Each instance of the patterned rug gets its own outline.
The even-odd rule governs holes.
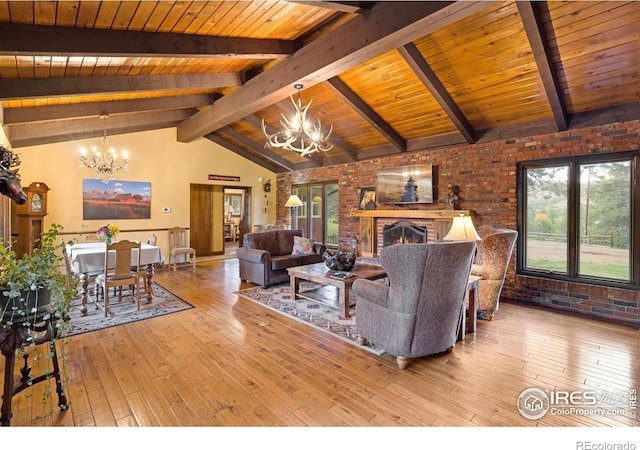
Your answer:
[[[241,297],[253,301],[274,311],[333,335],[358,347],[379,355],[384,354],[384,350],[368,343],[364,346],[358,345],[356,329],[355,306],[351,307],[350,311],[351,317],[346,319],[339,319],[337,309],[312,300],[302,299],[292,300],[290,292],[290,285],[286,283],[272,286],[268,288],[256,287],[234,292]],[[308,291],[319,287],[319,285],[310,282],[302,281],[300,287],[300,292]]]
[[[94,302],[87,304],[88,312],[86,316],[81,316],[81,303],[79,299],[73,301],[70,310],[70,314],[72,328],[67,332],[66,336],[71,336],[138,321],[173,313],[193,308],[193,306],[173,294],[169,291],[153,282],[153,302],[148,305],[146,299],[141,295],[140,308],[138,312],[135,302],[128,304],[114,306],[109,309],[109,315],[105,317],[103,308],[96,309]]]

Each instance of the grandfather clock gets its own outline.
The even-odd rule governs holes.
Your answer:
[[[40,247],[40,241],[43,231],[43,223],[44,217],[47,213],[47,193],[49,189],[45,183],[39,182],[35,182],[30,184],[27,188],[23,188],[27,196],[27,200],[25,204],[16,206],[16,212],[18,219],[18,237],[16,247],[16,254],[19,259],[25,254],[31,254],[33,249]]]

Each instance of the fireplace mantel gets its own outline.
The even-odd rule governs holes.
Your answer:
[[[444,210],[402,210],[354,210],[350,211],[350,215],[354,217],[369,218],[396,218],[419,219],[446,219],[451,220],[461,214],[474,217],[474,211],[468,210],[454,210],[450,209]]]
[[[350,210],[350,216],[360,218],[359,234],[360,234],[360,256],[374,257],[377,256],[377,226],[376,219],[381,218],[422,219],[433,220],[437,235],[448,233],[453,218],[461,214],[467,216],[475,217],[475,212],[471,210],[454,210],[450,209],[436,210],[408,210],[404,209],[388,210]]]

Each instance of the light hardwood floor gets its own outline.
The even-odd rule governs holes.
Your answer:
[[[252,285],[239,283],[237,259],[201,263],[196,270],[158,270],[154,280],[196,307],[190,310],[77,336],[66,339],[69,411],[43,419],[36,418],[44,412],[38,385],[14,397],[12,426],[211,426],[222,427],[245,426],[481,426],[633,426],[639,423],[631,418],[548,414],[537,422],[523,418],[516,408],[516,400],[524,389],[535,386],[545,390],[587,390],[628,395],[629,390],[640,387],[639,330],[503,302],[492,322],[479,321],[477,332],[456,345],[454,352],[412,360],[404,372],[398,369],[394,358],[388,355],[377,356],[327,334],[270,311],[250,301],[238,298],[234,291]]]

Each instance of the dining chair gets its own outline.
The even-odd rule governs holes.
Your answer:
[[[96,301],[99,301],[99,297],[103,297],[103,306],[106,318],[110,306],[136,302],[138,311],[140,308],[140,288],[141,274],[140,265],[141,243],[127,240],[119,241],[107,245],[105,255],[104,272],[96,277]],[[109,293],[109,288],[118,288],[118,301],[110,302]],[[123,299],[122,288],[129,287],[131,292],[131,299]],[[114,297],[116,294],[114,289]]]
[[[61,238],[60,242],[65,270],[67,289],[76,289],[76,293],[73,297],[77,296],[78,281],[77,276],[72,269],[72,262],[65,243],[63,238]]]
[[[196,267],[196,252],[194,248],[189,247],[187,239],[187,232],[186,228],[176,227],[168,229],[169,237],[169,243],[170,253],[169,264],[175,272],[179,264],[187,265],[190,264],[195,271]],[[179,261],[179,257],[183,257],[183,261]]]
[[[148,235],[147,240],[147,244],[151,245],[156,246],[157,240],[157,236],[153,233],[152,233]]]

